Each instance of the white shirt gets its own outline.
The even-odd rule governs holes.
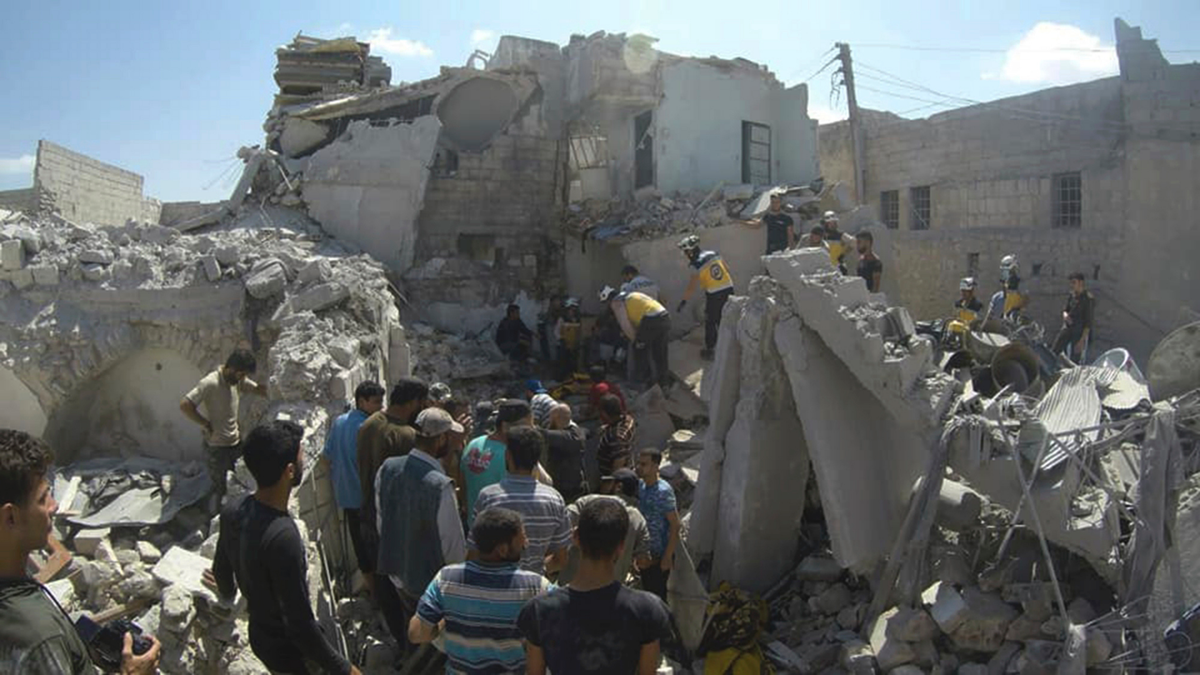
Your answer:
[[[443,559],[446,565],[462,562],[466,559],[466,543],[455,495],[453,483],[447,483],[442,490],[437,516],[437,522]],[[413,448],[407,457],[414,459],[430,464],[435,471],[444,475],[445,471],[439,461],[421,450]],[[382,533],[384,513],[380,506],[379,489],[379,474],[377,473],[375,483],[377,522],[377,528]],[[404,585],[397,576],[388,576],[398,589],[404,590]],[[410,589],[417,594],[423,593],[425,589]],[[400,513],[395,516],[403,517]]]

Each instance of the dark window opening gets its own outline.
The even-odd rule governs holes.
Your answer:
[[[742,121],[742,182],[757,185],[771,185],[771,129],[768,125],[746,121]]]
[[[1041,271],[1044,263],[1034,263],[1032,266],[1032,270],[1031,274],[1035,277],[1040,276]]]
[[[880,219],[888,229],[898,229],[900,222],[900,208],[898,190],[891,190],[880,192]]]
[[[967,259],[967,276],[974,277],[978,276],[980,259],[980,254],[977,252],[969,252]]]
[[[459,166],[459,156],[456,151],[446,148],[439,148],[436,154],[433,169],[433,174],[438,177],[452,177],[456,176]]]
[[[931,189],[929,185],[910,188],[910,230],[926,230],[930,228],[931,214]]]
[[[1101,267],[1099,264],[1093,265],[1093,280],[1099,280]]]
[[[654,182],[653,157],[653,137],[651,133],[652,112],[648,111],[638,115],[634,119],[635,189],[651,186]]]
[[[1081,228],[1081,175],[1077,172],[1054,175],[1052,189],[1053,205],[1052,223],[1055,228]]]
[[[477,262],[494,263],[499,254],[499,250],[495,246],[495,237],[491,235],[469,234],[463,233],[458,235],[456,245],[457,251],[460,256]]]

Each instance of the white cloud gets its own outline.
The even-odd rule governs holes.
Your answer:
[[[0,158],[0,175],[10,175],[31,174],[34,168],[36,159],[34,155],[26,154],[16,158]]]
[[[390,26],[372,30],[365,39],[371,46],[372,53],[383,53],[406,57],[428,57],[433,55],[432,49],[427,46],[423,42],[391,37],[393,30]]]
[[[985,80],[994,78],[1023,83],[1046,83],[1060,85],[1080,82],[1118,74],[1118,63],[1115,47],[1073,25],[1039,22],[1022,37],[1007,53],[1000,74],[984,74]]]
[[[825,124],[845,120],[848,116],[846,110],[842,109],[835,109],[823,104],[815,104],[810,102],[808,108],[808,115],[810,119],[815,119],[821,124]]]
[[[470,40],[472,45],[477,47],[491,42],[496,36],[494,30],[478,28],[471,32]]]

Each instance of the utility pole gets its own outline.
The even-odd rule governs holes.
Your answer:
[[[861,122],[857,105],[850,48],[849,44],[840,42],[836,44],[839,51],[838,57],[842,65],[843,80],[847,91],[848,114],[849,126],[852,140],[856,203],[860,205],[865,203],[865,197],[863,143],[860,126]]]

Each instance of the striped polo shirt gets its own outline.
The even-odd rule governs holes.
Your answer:
[[[480,492],[475,505],[475,516],[491,507],[501,507],[515,511],[522,516],[527,538],[527,545],[520,563],[521,569],[541,574],[544,570],[544,558],[549,551],[561,548],[568,548],[572,540],[572,528],[563,498],[555,489],[539,483],[530,476],[508,474],[500,483],[485,488]],[[468,537],[468,546],[474,548],[474,540]]]
[[[516,625],[518,615],[526,601],[554,587],[551,582],[539,574],[521,570],[513,563],[490,563],[479,560],[443,567],[428,586],[418,604],[417,614],[426,624],[435,625],[445,618],[445,652],[448,658],[447,672],[479,674],[524,673],[525,659],[521,636]]]

